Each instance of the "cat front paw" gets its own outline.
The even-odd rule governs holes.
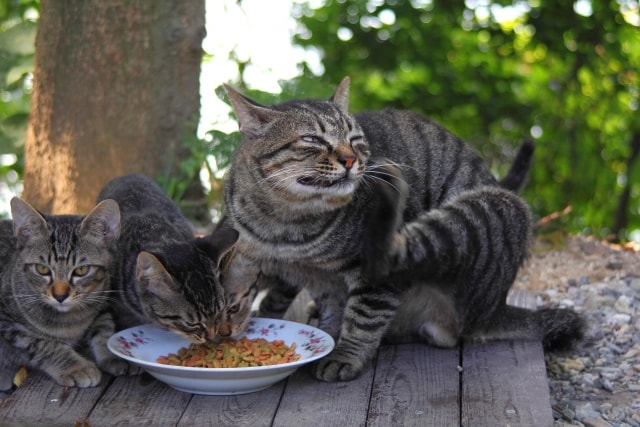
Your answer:
[[[364,364],[362,360],[338,353],[334,352],[317,362],[312,368],[312,374],[316,379],[327,382],[348,381],[353,380],[363,372]]]
[[[100,364],[100,368],[104,371],[110,374],[115,376],[132,375],[139,375],[144,371],[139,366],[129,363],[124,360],[117,358],[110,358],[105,360]]]
[[[94,363],[87,362],[57,373],[50,373],[53,379],[59,384],[63,386],[85,388],[94,387],[98,385],[102,376],[100,369]]]

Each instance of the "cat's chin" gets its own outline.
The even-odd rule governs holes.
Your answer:
[[[71,311],[75,306],[76,305],[68,304],[61,304],[56,301],[55,303],[48,303],[49,306],[54,310],[60,313],[67,313]]]

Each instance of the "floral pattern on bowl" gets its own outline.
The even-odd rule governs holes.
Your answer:
[[[334,346],[334,340],[324,331],[307,325],[289,321],[261,318],[252,318],[242,336],[249,338],[264,338],[268,340],[282,339],[287,345],[296,344],[296,352],[300,354],[300,360],[285,364],[268,366],[233,368],[195,368],[164,365],[156,362],[158,357],[177,352],[177,350],[190,344],[184,337],[151,324],[134,327],[116,333],[108,340],[108,347],[114,354],[145,369],[151,375],[172,387],[182,391],[198,394],[223,395],[247,393],[264,389],[289,376],[300,366],[314,361],[329,354]]]

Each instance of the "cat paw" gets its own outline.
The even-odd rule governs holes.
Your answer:
[[[352,380],[359,376],[363,370],[364,364],[361,360],[343,355],[333,353],[319,361],[312,367],[312,374],[316,379],[327,382],[346,381]]]
[[[102,376],[100,369],[92,363],[86,363],[67,370],[52,376],[57,383],[63,386],[85,388],[98,386]]]
[[[139,366],[131,364],[121,359],[117,358],[111,358],[106,360],[105,360],[100,364],[100,368],[104,371],[110,374],[115,376],[132,375],[137,375],[141,374],[143,370]]]

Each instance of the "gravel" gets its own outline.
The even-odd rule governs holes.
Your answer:
[[[560,249],[549,249],[548,245],[540,244],[514,286],[536,292],[538,306],[551,306],[570,307],[581,313],[588,319],[589,329],[585,340],[576,348],[564,353],[547,353],[545,357],[555,426],[625,426],[640,427],[640,253],[631,250],[615,247],[582,237],[572,237],[566,241]]]

